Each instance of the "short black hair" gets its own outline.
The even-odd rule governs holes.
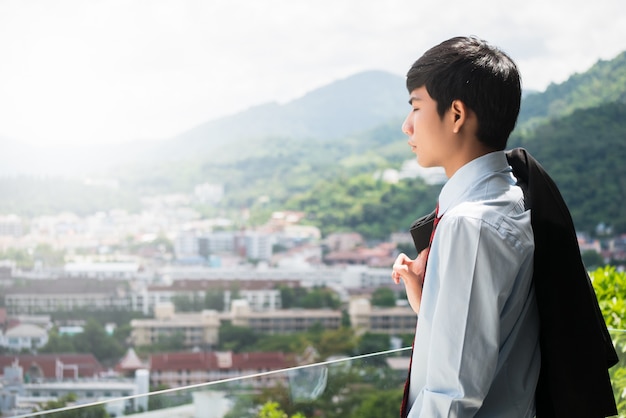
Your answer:
[[[507,140],[515,125],[521,104],[521,79],[516,65],[512,59],[501,50],[476,37],[454,37],[431,48],[416,61],[408,72],[406,82],[409,93],[418,88],[424,86],[433,100],[437,101],[437,111],[442,118],[454,100],[460,100],[476,114],[478,121],[477,138],[492,149],[503,150],[506,146]]]

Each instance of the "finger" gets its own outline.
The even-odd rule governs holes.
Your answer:
[[[397,257],[394,263],[395,264],[405,264],[409,262],[412,262],[413,260],[403,253],[400,253]]]

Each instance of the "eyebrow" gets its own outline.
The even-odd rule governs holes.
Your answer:
[[[412,105],[414,101],[421,101],[422,99],[420,97],[416,96],[411,96],[408,102],[411,106]]]

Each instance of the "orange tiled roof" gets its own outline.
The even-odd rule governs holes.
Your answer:
[[[157,371],[186,370],[220,370],[228,369],[246,371],[255,370],[275,370],[289,367],[295,364],[283,353],[278,352],[264,353],[260,352],[244,353],[234,353],[228,352],[224,353],[206,352],[179,352],[175,353],[163,353],[150,355],[150,371]]]
[[[0,369],[11,365],[16,359],[22,368],[24,373],[28,373],[32,366],[41,370],[42,377],[48,379],[57,378],[57,360],[66,366],[73,365],[77,366],[79,377],[97,377],[104,369],[95,357],[91,354],[41,354],[39,355],[4,355],[0,356]],[[63,372],[63,378],[75,378],[74,370],[65,369]]]

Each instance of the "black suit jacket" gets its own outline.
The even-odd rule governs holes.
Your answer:
[[[531,209],[531,220],[535,243],[533,276],[540,318],[541,369],[536,394],[537,418],[598,418],[618,414],[607,368],[617,363],[618,359],[600,310],[595,293],[582,260],[571,215],[555,183],[536,160],[523,149],[519,148],[507,152],[507,158],[524,193],[526,206]],[[433,213],[417,220],[411,227],[411,233],[418,251],[427,244],[424,237],[430,236],[428,229],[432,227]]]
[[[606,417],[617,414],[615,401],[607,368],[617,363],[618,359],[598,304],[597,299],[582,259],[571,215],[555,183],[536,160],[524,149],[518,148],[508,152],[507,157],[520,186],[524,191],[526,205],[530,208],[535,245],[533,278],[540,316],[541,371],[537,391],[537,418],[553,417],[584,418]]]

